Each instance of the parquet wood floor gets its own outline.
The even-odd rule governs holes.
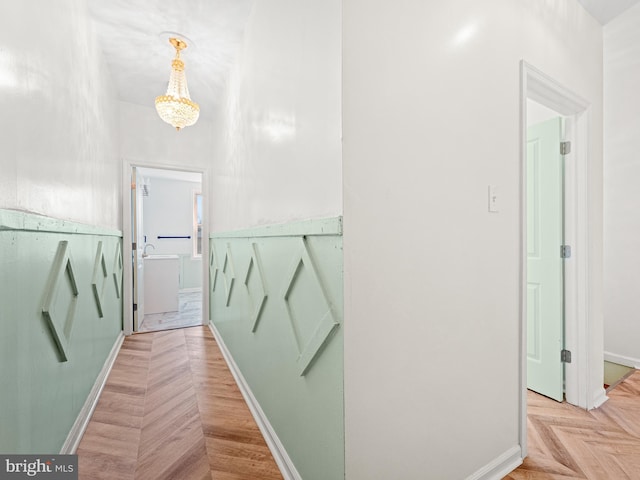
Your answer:
[[[282,476],[225,362],[212,334],[206,326],[183,329],[141,334],[127,337],[117,358],[87,429],[78,448],[80,479],[93,480],[172,480],[281,480]]]
[[[640,371],[636,371],[608,393],[609,400],[598,409],[586,411],[565,403],[559,403],[532,392],[528,393],[528,433],[529,455],[519,468],[503,479],[508,480],[640,480]]]

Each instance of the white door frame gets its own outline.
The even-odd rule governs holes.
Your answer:
[[[588,394],[593,391],[589,374],[591,362],[590,354],[591,336],[588,303],[589,241],[587,232],[588,220],[588,195],[589,181],[588,177],[590,106],[588,102],[523,60],[521,64],[520,201],[520,395],[520,440],[524,458],[527,448],[527,317],[527,208],[526,175],[527,99],[533,100],[560,113],[568,119],[566,135],[572,143],[572,153],[565,157],[565,243],[572,247],[572,257],[565,261],[565,297],[564,301],[565,315],[565,348],[572,352],[572,362],[565,364],[565,393],[567,402],[586,409],[594,408],[600,404]]]
[[[131,183],[132,167],[139,167],[200,173],[202,177],[203,213],[203,235],[202,258],[203,263],[202,276],[202,325],[208,324],[209,301],[209,276],[208,272],[209,244],[209,213],[208,208],[209,190],[208,173],[207,169],[198,166],[165,164],[152,162],[123,159],[122,180],[123,256],[123,330],[125,335],[133,334],[132,295],[132,240],[131,217]]]

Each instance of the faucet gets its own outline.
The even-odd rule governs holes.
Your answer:
[[[143,252],[142,257],[144,258],[148,256],[147,252],[147,248],[150,247],[152,247],[155,251],[155,246],[153,244],[149,243],[147,244],[146,244],[143,250]]]

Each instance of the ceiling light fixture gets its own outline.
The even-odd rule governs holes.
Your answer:
[[[185,41],[177,38],[170,38],[169,42],[173,45],[176,50],[176,55],[172,63],[172,69],[166,94],[156,97],[155,102],[156,109],[161,119],[175,127],[178,132],[181,128],[195,124],[199,116],[199,105],[191,100],[188,89],[184,68],[184,63],[180,58],[180,51],[188,47]]]

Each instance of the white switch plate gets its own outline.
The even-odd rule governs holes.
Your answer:
[[[488,190],[488,206],[489,212],[499,212],[500,196],[499,191],[499,187],[494,185],[489,185]]]

